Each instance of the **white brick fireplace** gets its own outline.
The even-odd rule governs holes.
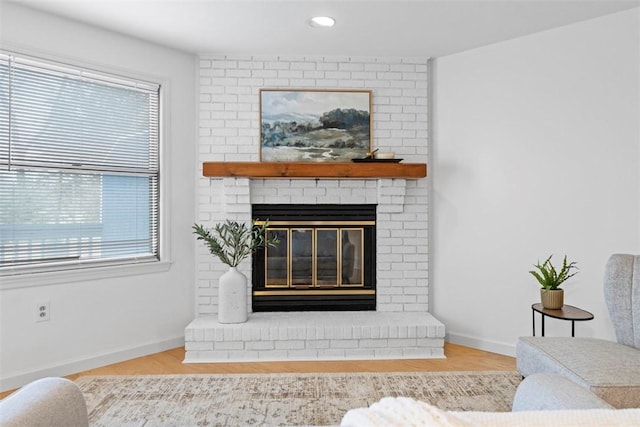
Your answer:
[[[226,219],[250,222],[252,204],[376,204],[377,281],[376,312],[286,313],[253,313],[246,324],[222,325],[217,323],[217,280],[227,269],[198,242],[196,319],[186,328],[186,362],[210,362],[240,360],[297,360],[443,357],[444,326],[429,314],[428,287],[428,187],[426,179],[285,179],[213,178],[201,177],[198,183],[198,222],[210,226]],[[372,90],[373,146],[383,151],[393,151],[407,162],[427,163],[427,59],[399,58],[255,57],[202,56],[200,62],[200,119],[199,162],[259,161],[259,88],[355,88]],[[251,279],[251,263],[246,261],[239,268]]]

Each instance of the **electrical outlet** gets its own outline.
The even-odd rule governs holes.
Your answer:
[[[36,304],[36,322],[50,321],[50,302],[48,301],[44,301],[46,302],[41,302]]]

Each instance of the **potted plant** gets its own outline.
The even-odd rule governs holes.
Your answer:
[[[197,240],[202,240],[208,248],[211,254],[216,257],[230,269],[220,277],[218,292],[218,322],[223,323],[242,323],[248,320],[247,299],[247,279],[245,275],[237,270],[238,265],[250,255],[259,249],[278,245],[279,241],[276,234],[267,234],[268,220],[261,222],[257,221],[252,226],[234,221],[228,220],[222,223],[216,224],[213,231],[206,228],[202,225],[193,224],[193,233],[197,235]]]
[[[537,280],[542,287],[541,292],[541,301],[544,308],[551,309],[559,309],[563,306],[564,296],[564,290],[560,288],[560,285],[570,278],[577,274],[577,271],[571,272],[573,269],[577,270],[576,262],[568,262],[565,254],[562,265],[558,270],[551,262],[552,254],[541,265],[540,263],[534,264],[535,270],[529,271]]]

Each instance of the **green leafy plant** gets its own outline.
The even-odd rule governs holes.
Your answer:
[[[562,265],[558,270],[552,263],[551,259],[553,255],[550,255],[541,265],[539,262],[533,266],[537,269],[528,272],[533,275],[544,289],[549,290],[554,290],[559,289],[559,286],[568,279],[577,274],[577,271],[571,273],[572,270],[578,270],[575,262],[567,262],[567,257],[565,254]]]
[[[193,233],[197,235],[197,240],[202,240],[209,249],[210,253],[219,258],[221,262],[231,267],[236,267],[251,254],[260,249],[269,246],[274,247],[281,243],[275,234],[268,235],[266,232],[268,225],[268,220],[262,222],[258,221],[250,227],[247,224],[229,220],[227,220],[214,226],[213,231],[198,224],[193,225]]]

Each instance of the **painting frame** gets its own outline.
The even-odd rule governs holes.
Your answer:
[[[350,162],[356,158],[365,158],[372,149],[372,90],[362,89],[319,89],[265,88],[259,90],[260,100],[260,162]]]

